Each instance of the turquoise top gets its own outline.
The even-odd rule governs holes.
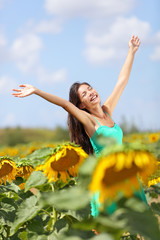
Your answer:
[[[121,128],[114,122],[114,126],[112,127],[105,126],[100,124],[96,118],[94,117],[98,124],[99,124],[99,128],[98,128],[90,139],[90,141],[94,150],[96,155],[98,156],[105,146],[99,143],[98,144],[97,136],[101,135],[105,137],[110,137],[115,139],[117,143],[118,144],[122,144],[123,133]],[[94,195],[91,202],[91,214],[94,218],[95,217],[99,215],[99,208],[101,205],[99,201],[99,192],[98,192],[94,194]],[[147,204],[148,204],[146,198],[142,185],[137,175],[137,181],[138,181],[140,186],[140,190],[134,192],[134,195],[138,197]],[[114,201],[105,209],[108,214],[111,214],[117,209],[117,205],[115,201]],[[106,112],[104,113],[107,113],[109,115],[112,120],[113,120],[111,116]]]
[[[98,128],[90,139],[90,141],[94,150],[96,155],[100,155],[99,154],[101,151],[105,146],[106,145],[99,144],[97,140],[97,136],[101,135],[105,137],[110,137],[115,139],[118,144],[122,144],[123,133],[121,128],[114,122],[114,126],[113,127],[109,127],[104,125],[101,125],[95,117],[94,117],[98,124],[99,124],[99,128]],[[112,120],[113,120],[111,116],[106,112],[104,113],[107,113],[109,115]]]

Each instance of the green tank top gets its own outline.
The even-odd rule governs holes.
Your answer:
[[[106,145],[99,144],[97,138],[97,136],[101,135],[105,137],[110,137],[115,139],[117,143],[118,144],[122,144],[123,133],[121,128],[114,122],[114,126],[112,127],[105,126],[100,124],[96,118],[94,117],[98,124],[99,124],[99,128],[98,128],[90,139],[90,141],[95,152],[96,156],[98,156],[105,146]],[[91,214],[94,218],[95,217],[99,215],[99,208],[101,204],[100,205],[99,198],[99,192],[98,192],[94,194],[94,195],[91,202]],[[140,190],[134,192],[134,195],[138,197],[148,205],[144,191],[141,183],[137,175],[137,181],[138,181],[140,186]],[[115,201],[113,201],[110,206],[109,206],[105,209],[108,214],[112,214],[117,208],[117,205]],[[109,115],[112,120],[113,120],[111,116],[106,112],[105,113]]]
[[[100,134],[101,135],[105,137],[107,137],[114,138],[118,144],[122,144],[123,133],[121,128],[114,122],[114,126],[112,127],[105,126],[100,124],[96,118],[94,117],[98,124],[99,124],[99,128],[98,128],[90,139],[90,141],[94,150],[96,155],[99,155],[101,151],[105,146],[106,145],[99,144],[97,140],[97,138]],[[109,115],[109,117],[113,120],[111,116],[106,112],[105,113]]]

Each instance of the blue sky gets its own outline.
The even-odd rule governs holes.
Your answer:
[[[123,115],[129,123],[134,122],[141,131],[150,130],[155,131],[160,129],[160,113],[159,109],[160,97],[160,82],[159,78],[160,74],[160,18],[159,14],[160,8],[160,4],[159,0],[111,0],[79,0],[28,0],[24,1],[18,0],[0,0],[0,99],[1,103],[0,118],[0,127],[13,127],[17,126],[26,127],[42,127],[53,128],[59,125],[65,127],[67,126],[67,113],[59,107],[55,106],[36,96],[31,96],[23,99],[15,98],[11,95],[11,89],[16,88],[21,84],[26,83],[31,84],[43,90],[59,96],[68,99],[69,87],[76,81],[87,81],[100,93],[102,104],[111,93],[116,83],[120,71],[128,51],[128,42],[132,35],[138,35],[141,40],[140,48],[136,54],[130,78],[128,83],[113,113],[113,117],[116,123],[121,124]]]

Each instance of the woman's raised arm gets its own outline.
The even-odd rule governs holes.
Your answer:
[[[112,93],[107,99],[104,104],[104,107],[107,107],[110,112],[111,115],[125,87],[126,86],[129,79],[130,74],[132,67],[135,54],[138,49],[139,45],[140,45],[140,41],[138,37],[136,36],[135,38],[133,35],[129,42],[129,49],[127,57],[121,70],[119,75],[118,80]]]
[[[27,84],[22,84],[21,86],[20,84],[21,89],[11,89],[15,92],[11,94],[13,95],[13,96],[21,98],[26,97],[30,95],[35,94],[54,104],[59,106],[63,108],[68,112],[74,116],[79,121],[85,126],[87,126],[90,120],[89,116],[85,111],[81,110],[75,106],[75,105],[68,101],[55,95],[45,92],[31,85]]]

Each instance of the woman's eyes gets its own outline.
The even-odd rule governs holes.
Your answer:
[[[82,97],[86,96],[87,92],[83,92]],[[88,87],[88,91],[92,90],[92,87]]]

